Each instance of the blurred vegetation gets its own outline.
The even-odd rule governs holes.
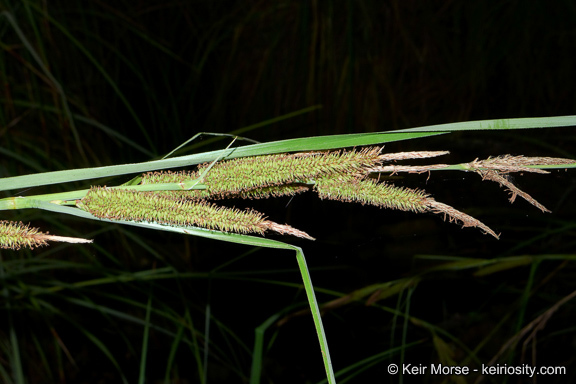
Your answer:
[[[293,118],[244,130],[243,135],[262,141],[326,134],[379,131],[458,121],[493,118],[568,115],[576,110],[574,71],[576,47],[576,6],[572,1],[434,2],[376,1],[312,1],[0,0],[0,177],[54,170],[144,161],[163,155],[199,131],[230,132],[309,107],[323,106]],[[521,202],[509,206],[504,191],[471,175],[416,175],[397,180],[402,185],[427,188],[435,197],[478,217],[502,234],[500,242],[428,217],[329,202],[318,203],[310,196],[255,202],[252,206],[317,237],[317,242],[294,241],[306,251],[315,285],[325,303],[352,293],[358,301],[333,303],[324,320],[335,370],[353,366],[340,376],[340,382],[398,382],[385,372],[388,362],[486,364],[497,355],[500,364],[567,365],[568,375],[551,377],[549,383],[575,380],[574,301],[560,301],[574,291],[575,173],[555,172],[550,176],[531,175],[519,180],[522,187],[554,212],[546,215]],[[250,374],[255,327],[266,324],[262,381],[278,383],[319,382],[325,375],[310,315],[296,316],[306,303],[294,257],[288,252],[255,249],[176,235],[95,223],[33,211],[4,213],[3,219],[22,220],[55,234],[96,238],[94,246],[59,246],[23,252],[1,251],[0,376],[3,382],[144,382],[246,383]],[[576,157],[573,130],[555,129],[514,133],[464,133],[387,145],[386,150],[451,150],[450,161],[463,162],[490,155],[513,154]],[[203,140],[185,148],[186,152],[224,147],[228,141]],[[385,283],[373,298],[369,307],[357,290]],[[547,312],[551,315],[537,332],[533,322]],[[441,382],[445,377],[418,377],[418,381]],[[264,322],[288,316],[280,327]],[[84,186],[51,186],[50,192]],[[484,382],[502,382],[504,377],[486,377]],[[11,191],[15,196],[44,191]],[[473,376],[454,379],[474,382]]]

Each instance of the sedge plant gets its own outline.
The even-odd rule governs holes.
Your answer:
[[[0,184],[0,190],[10,190],[129,174],[140,174],[125,184],[116,186],[93,185],[89,188],[66,192],[28,196],[15,196],[0,200],[0,210],[8,210],[33,208],[77,216],[82,218],[180,233],[254,246],[291,250],[295,252],[318,336],[328,382],[336,382],[320,312],[302,248],[283,241],[266,238],[265,234],[274,233],[314,241],[313,235],[288,225],[271,221],[261,212],[224,207],[219,202],[226,199],[259,199],[293,195],[309,191],[317,194],[319,198],[419,213],[433,213],[466,227],[473,227],[488,235],[498,238],[499,234],[481,221],[451,206],[436,200],[423,190],[398,187],[388,180],[388,176],[403,172],[418,173],[445,170],[457,170],[477,173],[483,180],[494,181],[509,190],[511,203],[518,195],[544,212],[549,210],[510,181],[508,174],[531,172],[545,174],[549,168],[576,168],[576,160],[563,158],[512,156],[504,155],[457,164],[404,165],[396,162],[418,159],[429,159],[444,155],[447,151],[421,151],[386,153],[381,145],[388,142],[423,138],[457,131],[526,129],[576,125],[576,116],[559,117],[477,121],[415,128],[399,131],[304,138],[231,147],[221,150],[140,163],[61,171],[4,178]],[[74,238],[51,235],[23,223],[2,221],[0,225],[0,247],[7,249],[34,248],[46,245],[50,242],[91,243],[92,239]],[[253,364],[251,382],[259,382],[259,364]],[[395,287],[404,287],[406,282],[402,282]]]

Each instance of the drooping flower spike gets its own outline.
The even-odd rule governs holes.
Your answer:
[[[440,164],[414,166],[394,164],[396,161],[428,158],[445,155],[447,151],[430,151],[383,153],[381,146],[355,150],[344,150],[267,155],[224,160],[199,165],[196,170],[175,172],[167,171],[146,173],[141,176],[140,185],[130,189],[126,187],[119,188],[93,187],[79,200],[53,202],[57,204],[71,204],[100,218],[126,221],[151,222],[169,226],[185,226],[245,234],[252,233],[264,235],[269,231],[313,240],[310,235],[291,226],[270,221],[261,213],[250,209],[244,210],[219,206],[217,202],[223,199],[256,199],[293,195],[307,191],[316,192],[320,198],[420,213],[428,212],[438,214],[465,227],[475,227],[497,238],[497,234],[482,222],[446,204],[436,201],[425,191],[399,187],[387,182],[374,179],[371,174],[419,173],[448,168],[476,172],[486,180],[496,181],[511,192],[511,201],[520,196],[545,212],[549,211],[529,195],[514,185],[506,176],[509,172],[527,172],[548,173],[538,166],[575,163],[570,159],[503,156],[456,165]],[[52,236],[20,223],[1,221],[0,226],[0,247],[14,249],[24,247],[33,248],[44,245],[49,241],[86,242],[90,240]],[[199,183],[206,189],[188,188]]]
[[[382,154],[382,148],[375,147],[359,150],[270,155],[227,160],[212,164],[202,164],[193,172],[174,172],[168,171],[148,173],[141,176],[141,184],[170,183],[188,183],[193,180],[200,180],[207,188],[203,190],[171,191],[151,192],[146,198],[180,202],[193,201],[217,200],[227,198],[262,198],[292,195],[312,189],[323,199],[327,199],[373,205],[383,208],[410,211],[418,213],[429,212],[442,214],[451,221],[460,222],[463,226],[477,227],[497,238],[495,232],[478,220],[445,204],[436,201],[423,191],[397,187],[393,185],[368,178],[369,173],[389,171],[381,163],[400,160],[436,157],[449,153],[445,151],[429,151]],[[232,210],[234,225],[226,224],[215,214],[210,220],[199,214],[197,220],[191,219],[187,221],[178,219],[175,223],[241,233],[262,233],[262,226],[251,224],[241,211]],[[137,212],[122,216],[123,219],[148,220],[168,224],[172,222],[165,217],[159,218],[157,209],[151,209],[150,214],[145,217]],[[213,206],[185,203],[187,209],[219,210]],[[295,235],[300,237],[311,238],[307,235]],[[91,207],[91,212],[101,216]],[[113,211],[116,216],[122,210]],[[246,220],[247,226],[240,225]]]

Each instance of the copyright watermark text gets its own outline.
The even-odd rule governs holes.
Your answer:
[[[396,364],[389,364],[387,368],[388,373],[392,375],[400,374],[405,375],[457,375],[465,376],[473,373],[490,376],[501,375],[514,375],[532,377],[536,375],[566,375],[566,367],[562,366],[550,366],[534,367],[527,364],[517,365],[500,364],[492,365],[487,365],[483,364],[479,367],[471,368],[467,366],[454,366],[439,364],[409,364],[405,363],[400,365]]]

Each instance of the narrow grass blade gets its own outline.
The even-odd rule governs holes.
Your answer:
[[[398,130],[393,132],[443,132],[466,131],[472,131],[479,130],[484,131],[526,129],[539,128],[566,127],[576,125],[576,115],[570,115],[568,116],[542,117],[530,118],[495,119],[442,124],[413,128]]]
[[[165,376],[164,378],[164,382],[169,383],[170,381],[170,373],[173,366],[178,348],[182,342],[184,328],[184,324],[180,324],[177,332],[174,338],[171,346],[169,355],[167,360]]]
[[[86,160],[85,153],[77,130],[72,115],[68,102],[68,99],[63,88],[44,63],[36,51],[19,26],[16,20],[11,13],[7,11],[3,11],[0,15],[5,17],[12,26],[21,41],[42,71],[47,78],[50,79],[51,84],[60,96],[62,100],[63,107],[78,149],[81,156]]]
[[[41,14],[76,46],[97,69],[113,89],[120,100],[121,100],[140,129],[140,133],[144,136],[151,148],[154,148],[154,144],[148,134],[147,130],[125,95],[121,91],[119,87],[112,77],[85,46],[66,28],[37,5],[31,2],[30,6],[37,12]]]
[[[354,376],[377,364],[379,364],[388,359],[398,354],[402,348],[409,348],[423,344],[426,340],[419,340],[410,343],[402,347],[394,347],[363,359],[352,364],[336,372],[336,377],[342,377],[347,374],[351,375],[349,377],[340,381],[342,383],[348,382],[349,380],[354,378]],[[316,384],[324,384],[328,382],[326,378]]]
[[[94,119],[79,114],[73,113],[72,115],[73,119],[91,126],[103,132],[112,138],[122,142],[149,157],[153,157],[155,153],[143,147],[133,140],[110,127],[107,126]],[[55,114],[59,113],[58,109],[52,106],[46,105],[25,100],[0,98],[0,103],[5,103],[9,102],[16,106],[24,107],[36,111],[46,112],[48,113]]]
[[[279,319],[282,313],[276,313],[255,329],[255,336],[254,349],[252,355],[252,361],[250,379],[250,384],[259,384],[262,370],[263,362],[263,354],[264,334],[266,329],[267,329]]]
[[[14,325],[13,314],[11,307],[11,300],[7,300],[6,304],[8,315],[8,321],[9,345],[4,347],[8,359],[11,366],[11,370],[15,379],[15,383],[20,384],[25,384],[23,369],[22,368],[22,362],[17,333]],[[0,279],[4,282],[6,279],[6,273],[3,260],[0,253]],[[10,292],[7,286],[4,286],[1,293],[4,299],[9,299]]]
[[[164,169],[189,166],[212,161],[222,157],[229,159],[240,157],[288,152],[303,151],[325,150],[346,147],[371,145],[404,140],[420,138],[457,131],[478,130],[503,130],[568,126],[576,126],[576,116],[558,116],[560,117],[515,119],[487,120],[437,125],[390,132],[336,135],[284,140],[251,145],[235,148],[140,163],[59,171],[5,178],[1,180],[0,191],[83,180]]]
[[[318,335],[328,381],[331,384],[335,384],[336,382],[333,370],[330,356],[327,341],[322,323],[321,314],[316,299],[313,287],[304,255],[300,248],[294,247],[296,250],[297,259],[303,279],[306,292],[314,321]]]
[[[85,337],[86,337],[106,356],[108,360],[112,363],[119,373],[121,377],[122,383],[127,384],[128,382],[124,375],[120,366],[107,346],[96,336],[85,329],[80,327],[76,324],[75,324],[83,333]]]
[[[146,307],[146,311],[145,324],[142,344],[140,364],[139,379],[139,384],[144,384],[146,381],[146,369],[147,361],[148,345],[150,330],[150,319],[152,307],[152,296],[150,293]]]
[[[6,190],[26,188],[42,185],[47,185],[121,175],[139,173],[156,170],[190,166],[206,162],[210,162],[222,157],[229,159],[240,157],[299,151],[325,150],[345,147],[370,145],[437,135],[442,133],[383,133],[352,134],[293,139],[251,145],[225,150],[221,150],[140,163],[68,170],[26,175],[4,178],[0,180],[0,191]]]
[[[10,362],[12,367],[12,371],[15,376],[15,383],[19,384],[23,384],[25,383],[23,370],[22,366],[21,351],[20,353],[19,343],[15,327],[14,326],[12,316],[12,311],[9,311],[9,328],[10,342],[12,349],[10,357]]]

